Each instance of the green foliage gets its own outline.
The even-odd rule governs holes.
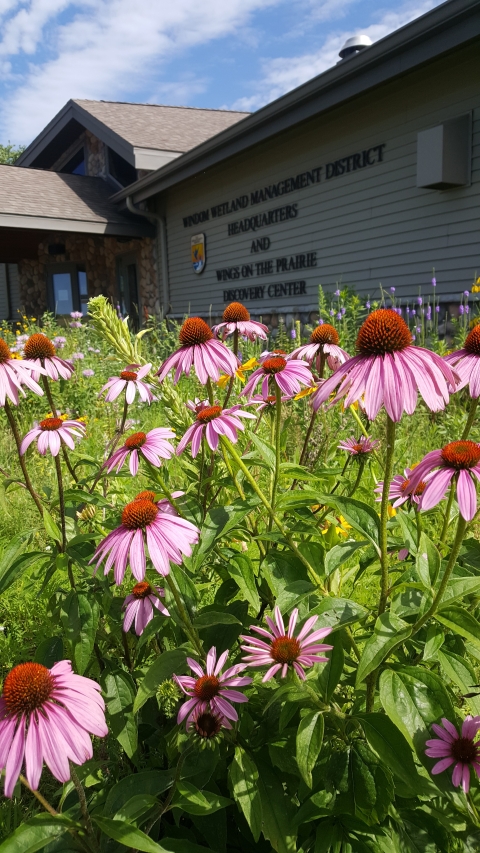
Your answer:
[[[15,146],[9,142],[7,145],[0,145],[0,164],[13,165],[23,152],[26,146]]]

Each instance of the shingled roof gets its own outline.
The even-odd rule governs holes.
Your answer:
[[[182,152],[190,149],[246,117],[250,113],[221,110],[119,102],[83,100],[74,100],[74,103],[89,113],[133,146]]]
[[[0,226],[7,227],[70,231],[97,234],[135,236],[149,235],[151,230],[148,222],[122,214],[117,206],[110,201],[111,189],[105,181],[99,178],[70,175],[35,169],[18,168],[0,164]]]

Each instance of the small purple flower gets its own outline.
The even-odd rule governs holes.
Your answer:
[[[431,281],[432,287],[436,287],[437,281],[436,283],[436,279],[434,276]]]
[[[469,314],[470,308],[468,304],[466,305],[465,306],[465,314]]]
[[[123,631],[128,632],[135,619],[135,633],[140,636],[154,616],[154,607],[164,616],[169,617],[171,615],[160,599],[165,597],[165,589],[155,586],[151,586],[147,581],[142,581],[134,585],[131,593],[125,599],[123,606],[125,613],[123,625]]]
[[[420,334],[421,332],[421,327],[419,326],[417,326],[415,330],[417,334]]]
[[[52,341],[56,349],[63,349],[67,343],[67,339],[65,337],[61,336],[56,336]]]
[[[470,294],[469,290],[465,290],[463,293],[463,294],[466,298],[467,300]]]
[[[87,369],[83,371],[82,374],[85,378],[90,378],[94,376],[94,371],[91,369]]]
[[[337,321],[340,321],[342,318],[342,313],[340,312],[338,312],[336,316]]]
[[[334,294],[336,297],[340,297],[341,293],[339,289],[337,289]]]
[[[330,309],[329,313],[332,318],[335,314],[335,313],[334,309]]]
[[[216,648],[212,647],[207,654],[205,674],[200,665],[191,658],[187,658],[187,664],[197,677],[187,676],[174,676],[175,681],[188,698],[180,708],[177,718],[178,725],[186,719],[187,727],[195,711],[202,713],[208,709],[233,721],[239,720],[237,712],[231,703],[245,703],[249,701],[245,695],[237,690],[232,690],[231,687],[245,687],[251,684],[253,678],[247,677],[237,677],[245,668],[245,664],[237,664],[229,668],[222,674],[222,669],[228,658],[228,651],[223,652],[217,660]]]
[[[82,328],[82,323],[78,321],[73,321],[69,323],[69,326],[72,328]]]
[[[417,301],[419,306],[421,306],[423,304],[423,300],[421,296],[418,296]]]
[[[294,633],[299,611],[296,607],[292,612],[286,629],[280,609],[276,606],[274,612],[274,622],[270,617],[266,616],[266,622],[271,631],[253,625],[249,628],[262,638],[241,635],[240,639],[247,644],[240,647],[248,654],[243,659],[246,665],[253,666],[267,666],[268,668],[262,680],[264,682],[269,681],[279,670],[283,679],[287,674],[289,667],[293,668],[300,679],[305,680],[304,668],[311,667],[317,662],[324,663],[329,659],[320,654],[334,647],[318,642],[331,633],[331,627],[324,627],[314,631],[314,627],[318,619],[317,615],[308,618],[296,637]]]
[[[344,316],[346,312],[346,307],[344,306],[342,306],[341,311],[342,316]]]
[[[367,301],[365,304],[366,309],[369,310],[371,308],[371,304],[370,301]]]
[[[436,313],[439,313],[440,311],[440,306],[438,305],[436,305],[435,308]]]
[[[392,286],[391,288],[390,286],[390,291],[391,293],[395,293],[396,288]]]
[[[295,340],[297,336],[295,328],[290,331],[290,336],[292,340]]]
[[[83,360],[84,358],[84,354],[80,352],[76,352],[71,355],[71,359],[74,360]]]
[[[69,313],[73,320],[81,320],[83,316],[81,312],[75,311]]]
[[[459,307],[459,313],[462,317],[464,314],[465,310],[463,305],[461,304]]]
[[[426,317],[427,321],[430,321],[432,316],[431,311],[431,307],[429,304],[427,308]]]
[[[467,716],[462,725],[461,735],[448,719],[442,718],[442,725],[432,724],[433,729],[437,737],[426,742],[426,755],[434,759],[439,759],[431,771],[434,776],[454,765],[452,782],[455,787],[461,786],[465,794],[469,792],[471,778],[470,767],[480,779],[480,744],[476,739],[477,734],[480,727],[480,718]]]
[[[416,309],[414,308],[412,308],[411,312],[412,316],[416,316]]]

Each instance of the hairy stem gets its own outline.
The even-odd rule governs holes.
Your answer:
[[[275,506],[277,489],[279,477],[281,460],[281,436],[282,414],[282,403],[281,396],[282,396],[280,387],[276,384],[275,389],[276,402],[275,407],[275,467],[272,485],[271,502],[273,508]]]
[[[95,835],[88,809],[85,793],[82,785],[71,761],[69,762],[70,766],[71,778],[76,790],[79,800],[82,816],[84,820],[86,832],[91,838],[95,838]]]
[[[479,401],[479,397],[471,399],[469,413],[464,429],[461,440],[466,440],[468,437],[472,426],[474,422]]]
[[[31,482],[25,462],[24,456],[20,454],[21,440],[17,425],[8,400],[5,401],[4,409],[12,431],[17,448],[20,466],[22,471],[26,487],[28,490],[43,520],[43,508],[39,497],[36,493]]]
[[[66,532],[65,507],[63,481],[60,460],[58,454],[54,458],[58,485],[59,501],[60,514],[62,538],[61,549],[62,553],[65,552],[67,543]]]
[[[239,496],[243,500],[245,500],[245,495],[241,486],[238,482],[236,478],[230,461],[227,453],[224,446],[222,444],[222,452],[226,467],[234,484]]]
[[[226,395],[223,402],[223,408],[226,408],[232,392],[235,378],[235,370],[230,379]],[[238,350],[239,336],[238,329],[235,329],[233,339],[233,351],[236,357],[238,354]]]
[[[306,568],[310,578],[314,584],[318,587],[322,594],[327,594],[321,579],[316,573],[314,569],[305,557],[301,553],[289,533],[275,513],[273,508],[259,487],[256,480],[250,473],[248,469],[230,441],[224,436],[219,437],[228,452],[243,472],[247,480],[263,504],[271,520],[278,528],[288,543],[291,549]]]
[[[443,524],[442,529],[439,540],[439,544],[443,544],[446,539],[449,527],[451,510],[455,493],[455,490],[452,483],[450,487],[450,490],[446,505]]]
[[[175,583],[170,573],[165,578],[175,601],[178,611],[183,622],[186,634],[193,643],[200,657],[204,658],[205,654],[198,634],[192,623],[175,584]]]
[[[378,615],[380,615],[385,611],[388,594],[389,584],[387,539],[388,506],[390,485],[392,480],[394,456],[394,451],[396,424],[387,414],[386,437],[386,456],[384,478],[382,492],[380,526],[380,538],[381,590],[378,608]]]
[[[107,445],[105,463],[112,456],[125,429],[125,425],[127,417],[128,407],[127,401],[125,396],[123,412],[121,421],[119,426],[116,430],[109,445]],[[96,476],[92,485],[88,491],[92,493],[101,477],[103,472],[103,465],[102,465]]]

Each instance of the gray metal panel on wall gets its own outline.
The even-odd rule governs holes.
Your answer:
[[[235,291],[255,315],[275,311],[308,311],[316,308],[319,282],[331,291],[338,282],[356,287],[361,294],[379,297],[379,285],[396,288],[396,296],[405,299],[429,291],[433,266],[437,272],[437,296],[454,300],[471,284],[475,271],[480,269],[480,71],[476,49],[467,47],[452,59],[441,59],[321,118],[314,119],[168,190],[167,201],[168,247],[171,311],[178,316],[185,312],[219,315],[225,306],[224,291]],[[445,191],[416,188],[417,132],[471,111],[473,116],[471,185]],[[320,181],[276,198],[251,205],[251,193],[261,188],[305,173],[321,166]],[[228,224],[288,205],[297,205],[297,217],[248,233],[228,234]],[[327,179],[326,165],[353,154],[360,154],[384,143],[382,161],[359,168]],[[201,276],[194,273],[190,258],[190,238],[199,231],[206,234],[207,265]],[[315,253],[316,266],[276,272],[279,259]],[[212,207],[245,196],[249,199],[245,208],[212,218]],[[305,290],[290,288],[291,296],[277,297],[273,285],[304,280]],[[184,227],[183,218],[208,209],[209,219]],[[269,237],[271,246],[265,251],[251,252],[253,240]],[[218,281],[221,270],[238,268],[238,279]],[[273,260],[273,273],[259,275],[256,263]],[[253,263],[253,274],[242,278],[242,266],[249,273],[248,265]]]
[[[0,264],[0,320],[4,320],[9,319],[9,305],[7,283],[6,268],[6,264]]]

